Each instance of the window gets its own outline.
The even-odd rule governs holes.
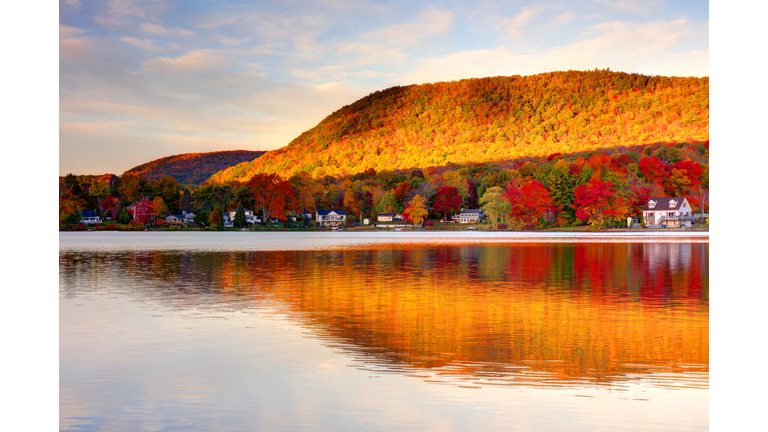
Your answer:
[[[677,203],[677,201],[675,200],[670,200],[669,205],[669,207],[675,207]]]
[[[668,217],[672,218],[673,216],[674,218],[674,213],[676,212],[668,212]]]
[[[650,208],[654,208],[656,203],[656,201],[649,201],[648,203],[648,207]]]

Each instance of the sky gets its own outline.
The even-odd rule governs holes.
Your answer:
[[[183,153],[228,150],[269,150],[280,148],[336,110],[375,91],[394,86],[502,75],[526,75],[559,70],[603,69],[652,75],[709,76],[709,4],[701,1],[632,0],[431,2],[342,0],[281,1],[61,0],[59,4],[59,175],[117,173],[158,158]]]

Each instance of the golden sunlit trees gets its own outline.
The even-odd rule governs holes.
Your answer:
[[[155,217],[159,219],[165,217],[169,212],[168,208],[164,201],[162,197],[156,197],[152,202],[152,213]]]
[[[408,204],[403,212],[403,217],[409,222],[415,225],[421,224],[424,221],[428,214],[425,204],[426,199],[417,194],[411,200]]]

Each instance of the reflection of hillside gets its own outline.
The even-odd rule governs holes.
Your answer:
[[[89,287],[67,285],[70,274],[93,274],[94,280],[107,276],[130,283],[125,290],[181,308],[248,308],[264,297],[277,300],[299,324],[313,328],[313,334],[350,353],[367,368],[408,373],[423,373],[472,378],[508,378],[518,383],[546,381],[553,384],[570,382],[613,383],[659,369],[678,373],[691,365],[708,372],[708,244],[640,244],[525,244],[494,246],[386,247],[361,250],[264,252],[65,254],[60,257],[63,294],[72,296]]]

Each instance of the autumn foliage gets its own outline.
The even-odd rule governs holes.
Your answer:
[[[596,70],[556,72],[527,76],[494,77],[398,87],[375,92],[331,114],[316,126],[300,135],[285,147],[267,153],[257,159],[228,168],[211,177],[211,183],[245,182],[257,173],[275,173],[287,178],[300,173],[307,173],[316,178],[352,175],[373,169],[377,172],[410,168],[500,161],[535,156],[557,161],[562,154],[665,142],[677,143],[709,140],[709,77],[693,78],[650,76]]]

